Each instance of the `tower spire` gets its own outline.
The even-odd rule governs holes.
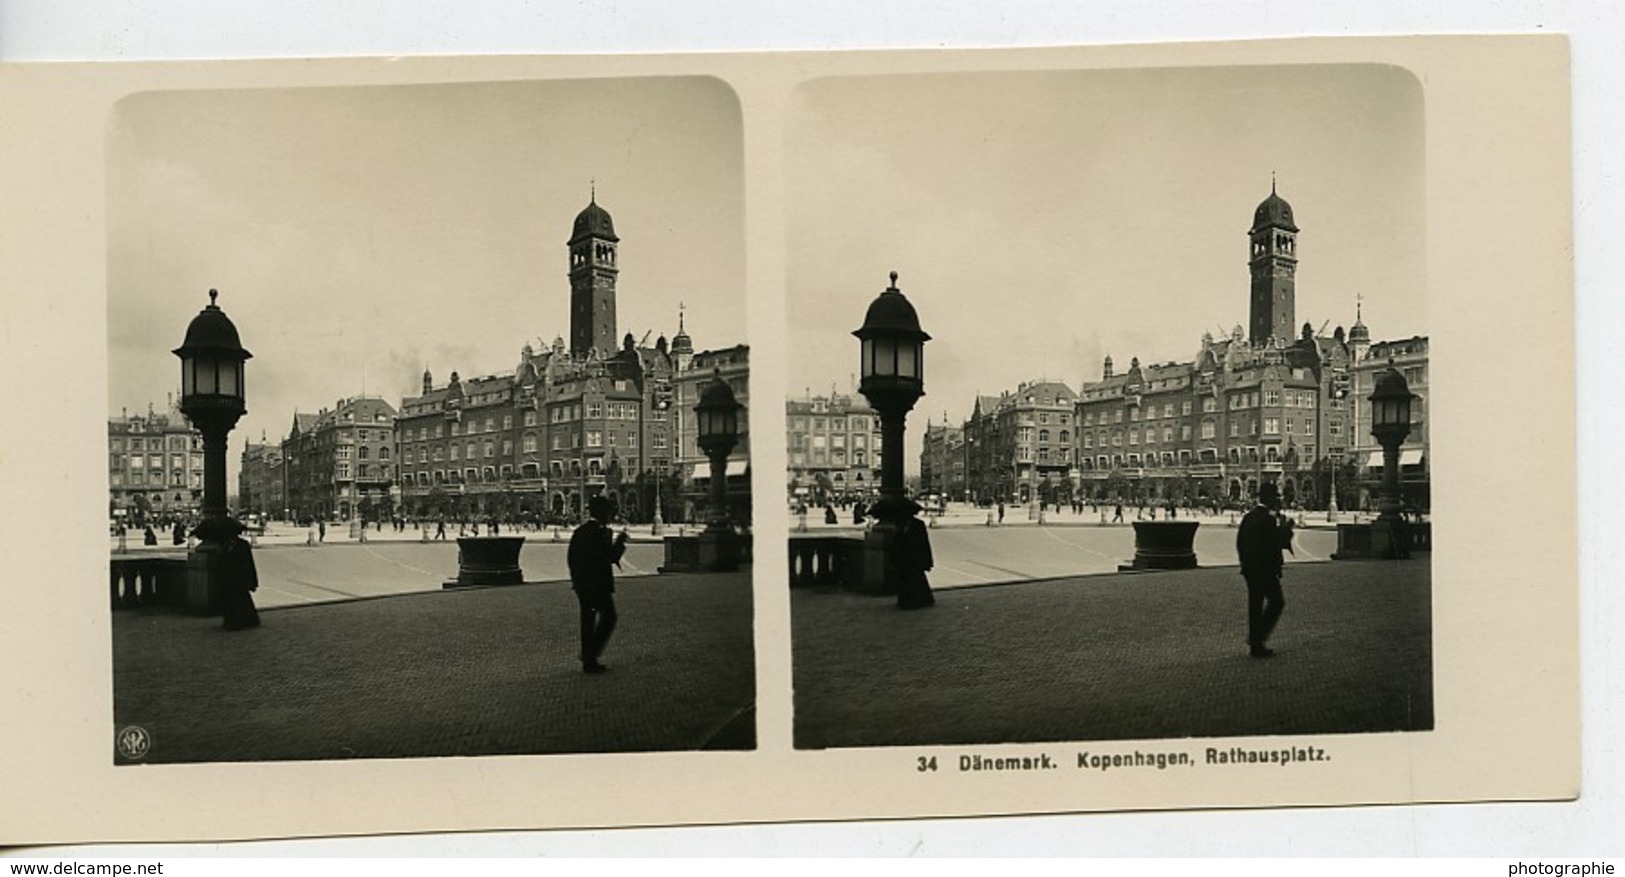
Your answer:
[[[596,202],[596,195],[595,178],[590,179],[590,203],[595,204]]]
[[[1276,194],[1276,173],[1274,169],[1272,169],[1271,175],[1272,191],[1272,195]]]

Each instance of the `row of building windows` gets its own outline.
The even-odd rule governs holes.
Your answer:
[[[1080,458],[1084,468],[1105,469],[1120,467],[1191,465],[1193,461],[1192,451],[1185,449],[1175,452],[1171,451],[1123,454],[1087,456]],[[1284,450],[1271,444],[1261,449],[1255,446],[1243,448],[1230,448],[1226,457],[1230,463],[1256,462],[1281,462],[1288,459],[1313,460],[1315,449],[1313,445],[1305,445],[1300,453],[1291,448]],[[1210,448],[1200,450],[1197,462],[1206,463],[1218,462],[1219,457],[1216,450]]]
[[[170,450],[201,450],[201,439],[182,435],[173,435],[165,437],[132,437],[126,438],[114,436],[111,440],[111,450],[117,452],[128,450],[134,452]]]
[[[162,469],[164,464],[164,454],[150,454],[146,455],[134,454],[127,457],[122,454],[116,453],[110,455],[110,469],[119,470],[126,468],[126,462],[129,469]],[[173,454],[169,456],[170,469],[187,469],[187,456],[182,454]],[[201,468],[202,464],[201,456],[192,454],[191,463],[192,468]]]
[[[469,442],[464,445],[435,446],[415,445],[415,459],[418,464],[466,459],[472,460],[480,456],[482,451],[485,458],[498,457],[498,446],[492,439],[481,443]],[[637,448],[637,437],[634,431],[622,433],[587,430],[584,445],[589,448],[625,448],[631,450]],[[583,447],[583,436],[579,434],[564,435],[555,433],[553,437],[552,450],[566,450],[565,440],[569,438],[569,450]],[[522,447],[524,454],[538,453],[539,443],[536,434],[528,433],[523,438]],[[514,452],[512,439],[503,439],[500,444],[500,456],[509,457]],[[653,437],[654,450],[665,450],[667,443],[666,436],[661,432]],[[409,462],[414,456],[414,450],[409,448],[406,453]]]
[[[816,432],[824,432],[829,430],[832,421],[837,432],[867,431],[871,428],[869,418],[865,416],[855,416],[848,418],[832,418],[816,417],[810,418],[812,430]],[[809,418],[796,416],[793,420],[793,429],[797,431],[804,431],[808,429]]]
[[[1084,433],[1082,446],[1087,449],[1110,446],[1122,447],[1126,436],[1121,429],[1108,434],[1104,430],[1096,434]],[[1313,435],[1313,420],[1309,418],[1285,418],[1285,435]],[[1144,428],[1143,434],[1137,429],[1128,430],[1126,434],[1127,443],[1132,446],[1140,444],[1142,439],[1147,444],[1156,444],[1158,440],[1158,429],[1154,426]],[[1272,417],[1262,418],[1262,430],[1264,435],[1282,435],[1281,419]],[[1201,426],[1201,438],[1212,439],[1216,437],[1216,426],[1213,420],[1204,420]],[[1173,442],[1175,433],[1173,425],[1164,425],[1160,432],[1162,442]],[[1229,437],[1240,437],[1243,420],[1230,420],[1229,425]],[[1260,419],[1246,421],[1247,435],[1259,435]],[[1189,441],[1191,437],[1191,426],[1181,425],[1179,429],[1179,441]],[[1330,426],[1331,434],[1337,435],[1341,432],[1339,423],[1333,422]]]
[[[790,445],[792,449],[803,449],[809,446],[815,450],[830,447],[836,449],[845,449],[847,445],[847,436],[843,434],[809,436],[804,433],[798,433],[790,435]],[[868,436],[863,434],[851,435],[851,444],[854,449],[865,449],[868,445]]]
[[[431,471],[407,472],[401,475],[405,486],[428,487],[435,484],[492,482],[514,478],[516,470],[512,464],[459,469],[438,469]],[[590,476],[600,476],[606,473],[606,466],[601,459],[594,458],[585,461],[585,468],[581,459],[573,459],[567,462],[555,460],[550,463],[550,472],[554,478]],[[540,470],[536,463],[522,465],[518,471],[519,478],[529,478],[540,477]]]
[[[136,485],[162,485],[166,484],[177,487],[183,487],[189,485],[201,487],[201,473],[192,473],[188,478],[189,472],[175,471],[167,474],[161,470],[154,470],[147,472],[130,472],[127,476],[122,472],[111,472],[111,486]]]
[[[390,467],[386,465],[380,465],[375,468],[369,463],[358,463],[355,471],[357,479],[371,479],[388,480],[390,476]],[[335,464],[335,478],[345,481],[351,477],[351,467],[349,461],[340,461]]]

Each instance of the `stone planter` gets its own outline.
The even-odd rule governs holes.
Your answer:
[[[1119,571],[1192,569],[1197,567],[1197,558],[1193,548],[1194,538],[1200,522],[1175,520],[1171,521],[1133,521],[1135,533],[1135,554],[1132,563],[1119,565]]]
[[[459,568],[457,578],[444,583],[444,588],[519,584],[524,580],[518,559],[525,540],[522,536],[506,537],[462,537],[457,540],[459,548]]]

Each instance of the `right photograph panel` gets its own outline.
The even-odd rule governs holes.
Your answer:
[[[1286,65],[832,78],[807,83],[794,93],[786,151],[789,397],[785,398],[795,744],[797,749],[1424,731],[1434,728],[1423,92],[1409,72],[1382,65]]]

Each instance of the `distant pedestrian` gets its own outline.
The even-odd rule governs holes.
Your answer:
[[[868,508],[863,501],[859,500],[854,502],[853,507],[853,524],[862,526],[865,522],[865,514]]]
[[[325,542],[325,537],[326,527],[325,520],[321,520],[319,519],[317,523],[318,529],[318,542]]]
[[[609,525],[614,509],[609,499],[596,495],[588,503],[590,519],[575,530],[570,541],[567,556],[573,589],[578,599],[581,646],[580,658],[584,672],[591,674],[604,673],[607,668],[598,660],[617,623],[618,618],[614,602],[614,568],[624,554],[628,538],[627,532],[612,535]]]
[[[997,501],[997,515],[998,523],[1002,525],[1005,517],[1005,506],[1002,499]]]
[[[1255,658],[1267,658],[1275,654],[1266,643],[1284,608],[1285,603],[1281,588],[1281,577],[1284,564],[1283,550],[1291,550],[1292,526],[1279,515],[1281,503],[1278,490],[1274,482],[1267,482],[1259,487],[1258,505],[1244,516],[1238,529],[1237,548],[1242,574],[1246,581],[1248,596],[1248,642],[1250,655]]]
[[[1123,506],[1120,502],[1115,505],[1114,516],[1112,520],[1113,523],[1124,523],[1123,511],[1124,512]]]
[[[438,518],[436,533],[434,537],[437,540],[446,540],[446,523],[444,517]]]
[[[834,525],[838,524],[838,516],[833,506],[826,503],[824,507],[824,521],[826,525]]]
[[[236,631],[260,626],[260,619],[252,597],[258,586],[257,571],[252,555],[252,547],[241,535],[246,529],[242,523],[229,519],[206,519],[192,533],[200,539],[219,542],[222,546],[220,553],[214,557],[216,579],[219,584],[218,597],[225,630]]]
[[[911,500],[908,504],[910,511],[897,537],[896,550],[890,553],[890,577],[897,590],[897,609],[909,610],[926,608],[934,605],[934,599],[926,573],[932,569],[934,564],[927,526],[916,515],[922,508]]]
[[[173,544],[177,546],[185,544],[186,540],[186,530],[182,522],[177,520],[173,527],[172,538]]]

